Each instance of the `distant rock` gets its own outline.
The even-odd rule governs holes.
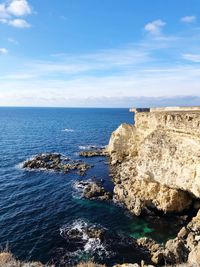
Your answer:
[[[52,170],[60,172],[67,173],[71,171],[77,170],[80,175],[84,175],[89,168],[91,168],[91,165],[82,162],[76,161],[72,161],[68,158],[56,153],[43,153],[45,154],[41,154],[37,155],[31,159],[24,162],[23,164],[23,168],[33,170]]]
[[[95,150],[81,151],[79,154],[80,156],[85,157],[91,157],[104,156],[108,156],[108,152],[104,149],[93,149]]]

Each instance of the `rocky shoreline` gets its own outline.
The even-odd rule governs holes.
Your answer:
[[[122,124],[112,135],[107,150],[110,157],[111,170],[114,183],[114,197],[115,201],[123,203],[130,212],[137,216],[143,215],[148,216],[156,213],[178,215],[188,214],[189,210],[196,214],[187,225],[180,230],[176,238],[167,241],[166,244],[159,244],[148,238],[137,239],[137,242],[140,247],[149,251],[153,266],[166,266],[166,264],[173,266],[184,263],[188,266],[197,266],[200,262],[200,210],[198,213],[200,196],[199,169],[200,164],[199,151],[200,146],[199,131],[200,112],[190,111],[185,112],[177,110],[173,112],[162,110],[149,112],[136,112],[135,117],[135,125]],[[146,266],[144,262],[140,266]]]

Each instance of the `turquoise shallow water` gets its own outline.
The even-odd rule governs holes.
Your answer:
[[[76,173],[63,174],[53,172],[31,171],[25,171],[20,168],[20,163],[37,153],[48,152],[56,152],[61,153],[73,159],[79,159],[78,152],[88,146],[102,146],[106,145],[112,132],[123,122],[133,123],[133,115],[126,109],[67,109],[45,108],[0,108],[0,227],[0,244],[3,248],[7,242],[12,252],[21,259],[32,260],[39,260],[43,262],[47,262],[57,255],[70,251],[76,252],[76,248],[60,236],[60,229],[63,225],[70,224],[79,219],[90,224],[99,224],[106,228],[108,232],[120,235],[124,237],[133,237],[150,236],[161,242],[175,235],[178,227],[172,219],[164,220],[148,220],[131,216],[122,208],[110,203],[79,199],[74,197],[73,181],[80,178]],[[83,179],[87,179],[95,176],[100,179],[104,179],[106,187],[111,191],[113,186],[109,176],[109,168],[104,158],[98,157],[84,160],[94,165]],[[129,252],[119,245],[119,256],[105,258],[106,263],[140,260],[141,255],[134,255],[135,251]],[[94,257],[81,250],[78,254],[80,258]],[[76,257],[75,253],[68,255],[66,262],[71,257]],[[96,256],[96,260],[103,261]]]

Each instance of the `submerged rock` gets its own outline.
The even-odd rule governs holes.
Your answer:
[[[43,153],[45,154],[41,154],[37,155],[31,159],[24,162],[23,164],[23,168],[34,170],[52,170],[60,172],[67,173],[74,170],[77,171],[80,175],[84,175],[87,170],[92,167],[90,165],[82,162],[76,161],[72,161],[68,158],[56,153]]]

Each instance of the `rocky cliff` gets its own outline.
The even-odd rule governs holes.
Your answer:
[[[107,150],[110,156],[111,166],[114,183],[114,196],[115,200],[121,202],[133,213],[138,216],[142,214],[151,214],[158,210],[165,213],[179,213],[185,211],[190,208],[194,213],[198,211],[197,216],[192,219],[186,226],[182,228],[175,239],[170,240],[165,244],[161,245],[147,238],[138,239],[137,242],[143,248],[147,249],[152,257],[152,262],[157,265],[162,266],[168,264],[173,265],[187,262],[187,266],[199,266],[200,262],[200,209],[199,201],[200,197],[200,107],[194,108],[174,108],[133,110],[135,113],[135,125],[122,124],[112,135]]]
[[[194,198],[200,198],[200,109],[191,108],[189,109],[155,109],[147,111],[145,110],[140,112],[136,111],[135,116],[135,125],[122,124],[112,135],[107,150],[111,159],[111,163],[113,167],[115,184],[115,197],[118,201],[122,201],[135,215],[140,215],[143,210],[150,208],[155,208],[167,212],[179,212],[189,208]]]

